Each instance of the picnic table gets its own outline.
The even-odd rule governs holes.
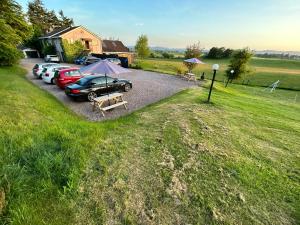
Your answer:
[[[127,108],[126,104],[129,102],[123,100],[123,94],[121,93],[113,93],[111,94],[110,94],[98,97],[93,99],[92,106],[93,104],[93,112],[97,106],[97,108],[98,108],[104,117],[106,117],[105,116],[104,112],[106,111],[123,105],[126,110]],[[105,102],[109,102],[109,104],[108,106],[104,106]]]
[[[188,81],[192,81],[190,80],[195,81],[196,81],[196,77],[195,74],[191,73],[186,73],[184,76],[184,78],[188,80]]]

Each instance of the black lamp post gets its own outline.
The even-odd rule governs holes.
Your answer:
[[[216,77],[217,70],[219,70],[219,65],[218,64],[214,64],[212,67],[213,71],[214,71],[212,80],[210,88],[207,102],[210,102],[210,99],[213,86],[215,79],[215,75]]]

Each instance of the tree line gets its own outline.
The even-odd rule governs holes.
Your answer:
[[[38,38],[46,33],[51,31],[59,27],[65,27],[73,25],[73,19],[66,17],[61,9],[58,14],[53,10],[47,10],[41,0],[34,0],[28,3],[28,8],[27,13],[24,13],[21,6],[14,0],[1,0],[0,9],[1,14],[0,15],[0,65],[10,65],[14,64],[22,57],[22,53],[17,49],[22,45],[36,49],[41,52],[42,51],[42,47]]]

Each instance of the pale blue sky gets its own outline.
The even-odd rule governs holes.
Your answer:
[[[74,0],[70,1],[62,0],[43,0],[44,3],[47,8],[57,10],[62,9],[66,15],[73,18],[76,25],[83,25],[95,33],[99,34],[103,38],[115,37],[121,40],[127,45],[133,45],[140,34],[146,34],[149,39],[150,46],[177,47],[185,48],[188,45],[199,41],[203,47],[208,48],[215,46],[222,46],[234,48],[248,47],[258,50],[270,49],[277,50],[295,50],[300,51],[300,0],[116,0],[112,1],[106,0]],[[28,0],[17,0],[27,11],[27,4]]]

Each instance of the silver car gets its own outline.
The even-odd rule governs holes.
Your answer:
[[[44,59],[46,63],[47,62],[60,62],[60,60],[58,56],[56,55],[46,55]]]

